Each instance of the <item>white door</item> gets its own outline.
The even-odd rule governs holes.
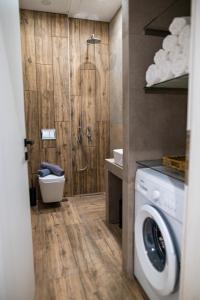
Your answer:
[[[182,246],[182,266],[181,271],[180,294],[179,300],[200,300],[200,242],[199,234],[200,224],[200,54],[200,0],[192,0],[191,38],[190,59],[189,97],[188,100],[188,128],[190,139],[188,139],[189,153],[189,166],[187,192],[186,210],[185,214],[184,231],[184,240]]]
[[[28,185],[27,164],[24,158],[24,143],[25,133],[24,108],[21,59],[20,46],[20,38],[19,15],[18,0],[0,0],[0,299],[5,300],[32,300],[34,297],[34,275],[32,245],[32,237],[29,200]]]

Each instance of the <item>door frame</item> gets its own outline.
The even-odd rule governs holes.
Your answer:
[[[191,36],[191,53],[190,57],[191,67],[189,83],[188,115],[188,123],[187,128],[188,130],[189,162],[188,181],[186,185],[186,209],[185,216],[184,233],[182,258],[182,262],[180,288],[180,300],[195,299],[200,299],[200,286],[199,282],[200,274],[200,239],[196,236],[200,227],[200,195],[199,191],[200,185],[199,181],[200,175],[200,99],[200,81],[199,83],[200,74],[200,0],[192,0],[192,13]]]

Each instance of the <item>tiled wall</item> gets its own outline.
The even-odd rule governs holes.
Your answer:
[[[58,164],[65,170],[66,183],[65,188],[65,195],[81,194],[104,191],[104,159],[109,156],[109,72],[108,39],[108,23],[74,19],[70,19],[65,15],[21,10],[21,30],[23,63],[25,106],[27,137],[33,139],[36,143],[29,149],[29,177],[33,184],[37,184],[37,176],[35,176],[41,161],[47,161]],[[42,141],[40,134],[41,128],[56,128],[56,141]],[[87,40],[93,32],[101,37],[102,43],[98,45],[87,45]],[[81,144],[79,137],[80,133],[82,135]]]

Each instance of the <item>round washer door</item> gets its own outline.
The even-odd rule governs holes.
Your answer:
[[[155,208],[149,205],[143,205],[139,211],[136,217],[135,230],[135,245],[137,254],[140,264],[147,279],[152,286],[160,295],[165,296],[171,294],[174,290],[178,274],[178,261],[172,239],[166,224],[161,215]]]

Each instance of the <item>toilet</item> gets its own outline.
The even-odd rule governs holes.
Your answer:
[[[43,177],[39,177],[39,183],[42,196],[42,199],[44,203],[61,202],[63,197],[64,187],[65,182],[65,178],[66,177],[62,176],[51,175],[53,174]]]

